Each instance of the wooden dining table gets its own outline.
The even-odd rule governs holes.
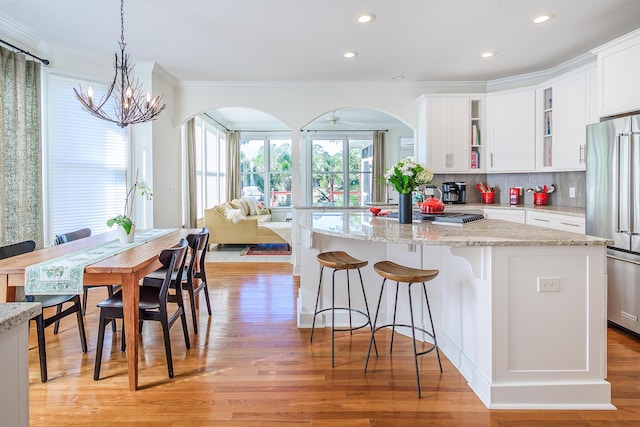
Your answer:
[[[122,285],[124,309],[124,324],[127,346],[127,360],[130,391],[135,391],[138,387],[138,354],[139,282],[144,277],[162,266],[158,259],[159,252],[163,249],[175,246],[181,239],[191,233],[199,232],[199,229],[177,229],[142,244],[127,249],[120,253],[85,267],[84,274],[84,284],[109,286],[117,283]],[[30,265],[48,261],[78,251],[82,251],[118,239],[115,231],[95,235],[60,245],[48,247],[18,256],[0,260],[0,302],[15,302],[16,288],[24,286],[25,269]]]

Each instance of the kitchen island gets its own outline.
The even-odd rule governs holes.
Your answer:
[[[5,426],[25,427],[29,425],[29,356],[28,352],[29,332],[29,320],[41,313],[41,303],[0,303],[0,377],[2,381],[0,388],[0,412],[1,416],[0,425]]]
[[[493,409],[612,409],[610,385],[607,381],[606,300],[606,240],[583,235],[497,220],[481,220],[458,226],[422,222],[406,225],[385,217],[375,217],[363,211],[330,211],[296,210],[300,225],[300,255],[301,275],[298,308],[298,327],[311,327],[320,268],[315,258],[320,251],[343,250],[370,263],[362,271],[369,303],[374,308],[382,280],[372,269],[374,263],[386,259],[411,267],[440,270],[439,276],[427,284],[440,349],[467,380],[469,385],[487,407]],[[393,298],[384,298],[377,323],[386,322],[393,308]],[[398,314],[400,323],[408,323],[408,301],[399,301]],[[422,307],[416,323],[427,324],[426,307]],[[325,285],[322,296],[325,303],[330,301],[330,287]],[[361,309],[365,303],[354,294],[351,303]],[[336,305],[347,304],[345,295],[336,295]],[[414,306],[421,305],[420,293],[413,296]],[[336,316],[336,324],[347,324],[348,319]]]

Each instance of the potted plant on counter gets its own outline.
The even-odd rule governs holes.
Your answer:
[[[106,224],[109,226],[118,225],[119,238],[121,243],[129,243],[133,242],[135,231],[135,224],[132,219],[136,193],[139,193],[146,200],[151,200],[153,196],[152,189],[144,182],[138,181],[138,173],[137,171],[135,181],[128,190],[125,200],[124,210],[123,214],[117,216],[109,219]]]
[[[412,223],[412,192],[417,189],[420,185],[429,184],[433,178],[433,172],[428,168],[415,162],[409,158],[404,158],[395,165],[388,169],[384,176],[387,182],[393,185],[399,194],[399,208],[398,217],[400,223]]]

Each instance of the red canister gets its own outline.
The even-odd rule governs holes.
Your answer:
[[[509,201],[511,205],[516,205],[518,204],[519,196],[519,188],[515,187],[513,187],[509,189],[509,195],[510,193]]]
[[[487,204],[493,204],[494,202],[494,200],[495,192],[483,192],[481,193],[482,199],[482,203]]]
[[[534,205],[547,205],[548,199],[548,194],[546,193],[534,193]]]

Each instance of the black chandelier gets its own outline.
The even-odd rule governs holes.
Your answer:
[[[148,91],[145,96],[141,89],[142,85],[130,76],[134,66],[129,64],[129,55],[125,53],[124,28],[124,0],[121,0],[121,25],[120,56],[116,52],[114,65],[115,75],[106,93],[98,102],[94,102],[93,91],[90,85],[85,95],[80,85],[79,89],[74,89],[76,96],[86,111],[96,117],[116,124],[123,128],[131,124],[144,123],[155,119],[165,109],[166,105],[161,103],[163,95],[152,98]],[[104,111],[104,106],[113,97],[114,107],[114,113],[112,117]]]

